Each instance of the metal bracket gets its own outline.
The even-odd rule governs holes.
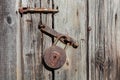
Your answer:
[[[42,32],[46,34],[57,38],[61,35],[62,35],[64,34],[59,33],[56,31],[47,26],[43,25],[40,25],[39,28]],[[62,38],[59,40],[65,44],[69,43],[73,48],[77,48],[79,46],[77,42],[72,38],[66,35],[63,36],[66,36],[68,38]]]
[[[22,7],[18,9],[20,10],[19,11],[21,14],[26,13],[47,13],[45,14],[50,13],[55,13],[60,12],[56,9],[52,9],[48,8],[49,9],[45,8],[30,8],[26,7]]]

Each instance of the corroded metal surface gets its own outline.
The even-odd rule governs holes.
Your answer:
[[[53,36],[57,38],[61,35],[62,35],[64,34],[59,33],[56,31],[45,25],[40,25],[39,28],[42,32],[48,35]],[[71,36],[63,35],[67,37],[65,38],[60,38],[60,41],[64,43],[65,44],[69,43],[73,48],[77,48],[79,46],[78,43],[79,42],[76,42],[73,38],[69,37]]]
[[[45,52],[43,57],[44,59],[45,64],[50,68],[55,69],[61,68],[64,64],[66,60],[66,55],[65,50],[57,46],[55,46],[53,45],[52,47],[48,48]]]

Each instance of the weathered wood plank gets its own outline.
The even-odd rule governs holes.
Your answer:
[[[14,1],[16,0],[1,0],[0,3],[0,80],[16,80],[16,24],[17,26],[16,22],[16,18],[17,20],[16,16],[13,15],[16,15],[15,11],[15,7],[12,7],[16,5],[12,3],[16,2]],[[12,4],[14,5],[11,5]]]
[[[42,38],[41,36],[42,40],[42,56],[44,54],[45,50],[51,46],[52,44],[52,38],[47,35],[43,33],[42,34]],[[41,14],[41,20],[40,24],[45,24],[50,27],[52,28],[52,15],[50,14]],[[52,78],[52,72],[45,68],[45,65],[43,68],[43,80],[52,80],[53,76]],[[41,8],[52,8],[52,0],[41,0]]]
[[[89,13],[88,11],[89,15],[89,28],[91,28],[91,31],[89,31],[89,37],[88,35],[89,39],[88,43],[89,49],[88,53],[89,55],[89,80],[100,80],[98,79],[99,75],[98,76],[99,72],[95,70],[98,69],[100,68],[96,65],[95,67],[96,62],[95,64],[95,55],[96,57],[95,53],[96,55],[99,51],[98,52],[99,48],[99,40],[100,36],[99,31],[99,26],[98,22],[99,24],[98,20],[99,22],[98,16],[100,13],[98,9],[100,9],[97,7],[101,6],[99,4],[99,0],[89,0],[89,4],[88,9],[89,7]]]
[[[118,26],[119,26],[118,20],[119,10],[119,0],[89,0],[89,26],[93,29],[90,31],[89,38],[89,80],[119,80],[119,75],[118,77],[119,71],[119,63],[118,65],[119,59],[119,45],[119,39],[118,34],[119,36],[119,30],[120,30]],[[102,61],[102,63],[99,62]],[[99,61],[98,59],[99,57]]]
[[[23,60],[22,53],[23,55],[22,50],[22,36],[21,32],[22,28],[20,24],[21,24],[20,19],[20,15],[18,10],[21,5],[21,0],[17,0],[16,3],[17,19],[16,22],[17,20],[16,33],[16,50],[17,58],[16,56],[17,60],[16,65],[17,66],[16,71],[17,76],[16,80],[24,80],[23,72],[22,68],[23,70],[22,63],[23,65]]]
[[[23,64],[24,70],[23,68],[24,75],[24,79],[27,80],[51,80],[52,78],[52,73],[45,68],[44,67],[42,60],[42,58],[41,58],[46,48],[47,48],[52,45],[50,44],[52,43],[51,38],[43,34],[39,31],[38,26],[42,19],[42,23],[49,25],[52,24],[51,16],[50,15],[42,14],[40,18],[40,14],[36,13],[38,14],[33,14],[27,13],[29,14],[23,14],[23,16],[21,17],[22,37],[22,42],[23,54],[24,66]],[[48,0],[36,0],[34,1],[22,0],[22,7],[28,7],[32,8],[37,7],[50,7],[51,4],[48,4]]]
[[[119,6],[119,2],[120,4],[119,0],[111,0],[109,1],[105,1],[105,5],[109,5],[105,8],[107,9],[106,12],[106,17],[105,19],[107,23],[106,22],[105,31],[106,31],[105,38],[105,45],[106,45],[105,49],[107,50],[105,50],[106,54],[105,52],[106,56],[107,67],[106,71],[108,71],[107,76],[105,78],[109,80],[119,80],[118,77],[120,77],[116,75],[119,74],[116,72],[120,69],[116,68],[117,66],[117,59],[119,59],[119,56],[116,56],[120,53],[118,52],[117,51],[117,43],[118,45],[117,41],[117,37],[120,37],[117,35],[117,31],[118,33],[120,29],[116,26],[120,26],[115,24],[117,24],[117,20],[119,13],[118,14]]]
[[[120,1],[119,1],[115,3],[117,3],[116,7],[117,5],[116,12],[115,24],[116,26],[116,36],[117,34],[116,39],[117,39],[116,44],[117,42],[116,46],[117,44],[117,48],[116,52],[117,50],[117,54],[116,57],[117,55],[116,61],[117,59],[116,63],[117,61],[116,66],[117,72],[116,70],[117,75],[115,76],[117,76],[116,80],[120,80],[120,36],[119,38],[120,34],[120,21],[119,23],[120,19],[120,8],[119,10],[120,4],[119,6],[120,2]]]
[[[67,58],[66,62],[64,66],[58,70],[55,71],[55,80],[87,80],[87,58],[86,60],[87,56],[87,0],[61,0],[57,1],[59,0],[54,0],[55,9],[57,6],[59,10],[59,13],[55,15],[55,21],[54,19],[55,23],[54,21],[55,26],[55,30],[58,30],[56,31],[63,33],[61,34],[66,34],[72,37],[78,41],[79,43],[79,47],[76,49],[73,48],[69,46],[68,47],[66,50]],[[62,45],[60,46],[64,48],[64,45]],[[61,45],[59,44],[58,44],[59,46]]]

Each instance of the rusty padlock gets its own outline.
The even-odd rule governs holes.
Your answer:
[[[51,69],[57,69],[61,68],[64,64],[66,60],[66,54],[65,49],[67,45],[66,45],[64,49],[60,47],[56,46],[57,42],[61,39],[59,38],[65,38],[67,37],[62,35],[60,36],[59,36],[51,47],[47,49],[46,50],[43,56],[44,61],[47,67],[49,67]]]

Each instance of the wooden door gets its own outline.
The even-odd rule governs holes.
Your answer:
[[[120,39],[119,37],[120,33],[120,21],[120,1],[118,0],[0,0],[0,80],[120,80],[120,49],[119,51]],[[44,65],[41,57],[46,49],[50,47],[54,41],[53,36],[52,38],[46,35],[39,30],[38,27],[39,24],[45,24],[57,31],[63,34],[69,35],[73,38],[79,43],[79,48],[75,49],[70,46],[66,47],[66,52],[67,58],[65,63],[63,67],[57,70],[48,70]],[[28,13],[26,14],[20,15],[18,9],[21,7],[28,7],[33,8],[37,7],[46,8],[51,8],[58,9],[60,13],[52,14],[41,14],[37,13],[33,14]],[[56,44],[63,48],[65,45],[59,42],[60,43]]]

